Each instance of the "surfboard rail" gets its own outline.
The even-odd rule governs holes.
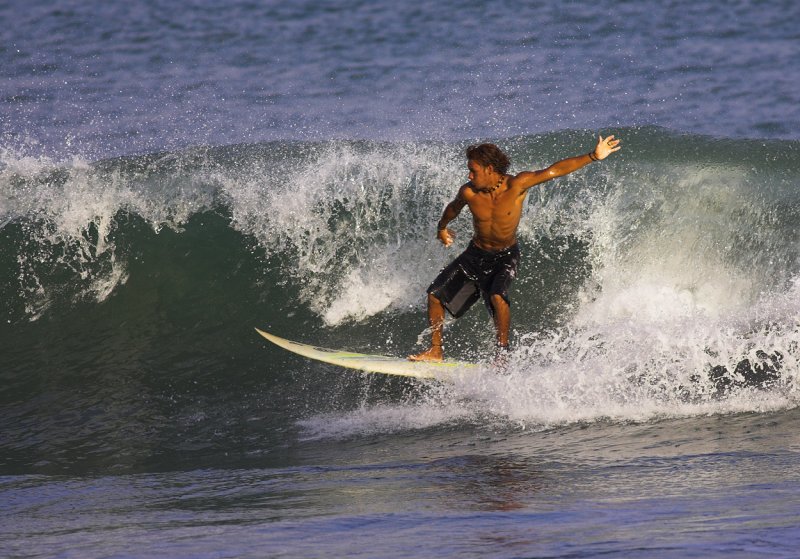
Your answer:
[[[269,341],[282,348],[298,355],[314,360],[350,369],[358,370],[363,372],[423,379],[445,380],[465,371],[480,366],[474,363],[458,361],[428,362],[416,362],[401,358],[382,355],[373,355],[341,350],[332,349],[310,345],[286,339],[255,327],[256,332]]]

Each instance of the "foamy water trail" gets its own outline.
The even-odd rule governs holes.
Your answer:
[[[639,422],[671,418],[747,412],[764,412],[797,407],[799,362],[796,349],[800,340],[800,324],[791,324],[786,328],[765,328],[756,332],[744,331],[712,321],[699,321],[689,317],[669,323],[627,320],[574,329],[568,328],[539,335],[523,336],[506,369],[500,370],[486,364],[479,372],[465,371],[446,383],[433,385],[422,399],[415,398],[404,405],[390,404],[363,406],[354,411],[310,417],[300,422],[306,438],[341,438],[433,428],[451,425],[473,425],[480,430],[519,429],[536,431],[569,424],[603,421]],[[745,358],[755,366],[772,365],[775,354],[780,356],[780,378],[760,386],[724,388],[709,375],[713,366],[726,366],[731,379],[736,379],[735,366]],[[771,354],[767,357],[760,348],[768,348]]]

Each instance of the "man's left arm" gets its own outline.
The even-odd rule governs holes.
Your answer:
[[[579,169],[594,161],[599,161],[605,159],[612,153],[621,149],[620,140],[616,139],[613,134],[605,138],[599,135],[597,145],[593,151],[588,154],[571,157],[557,162],[545,169],[537,171],[520,173],[515,178],[515,183],[521,187],[524,191],[538,184],[563,176]]]

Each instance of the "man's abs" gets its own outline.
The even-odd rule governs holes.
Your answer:
[[[516,238],[514,237],[500,241],[495,240],[487,241],[477,235],[473,236],[473,241],[477,247],[483,250],[493,252],[498,252],[508,248],[516,244]]]
[[[474,228],[474,232],[473,239],[476,245],[483,250],[494,251],[502,250],[512,246],[516,243],[516,231],[519,221],[518,217],[517,219],[482,221],[475,218],[473,222]]]

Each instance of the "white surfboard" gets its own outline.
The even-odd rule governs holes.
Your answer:
[[[256,328],[257,333],[273,343],[289,351],[310,359],[365,372],[425,379],[447,380],[471,368],[477,368],[477,364],[465,362],[451,361],[437,362],[415,362],[400,358],[378,355],[373,355],[330,349],[317,347],[292,341],[279,337]]]

